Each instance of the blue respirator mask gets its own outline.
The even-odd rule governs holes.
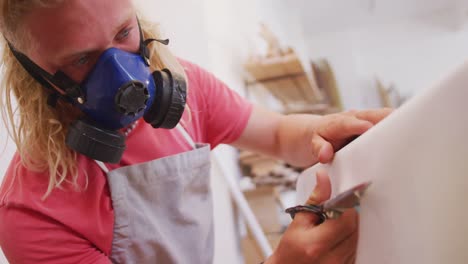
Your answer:
[[[60,71],[52,75],[41,68],[25,55],[17,50],[10,44],[10,48],[17,59],[30,75],[51,92],[48,101],[49,106],[55,107],[58,100],[64,100],[74,105],[84,113],[83,117],[73,122],[69,128],[66,140],[66,144],[72,149],[93,159],[111,163],[119,163],[125,149],[125,136],[120,130],[132,124],[142,117],[155,128],[174,128],[181,119],[186,103],[186,83],[184,77],[171,73],[167,68],[160,71],[151,72],[149,66],[150,53],[147,46],[150,42],[155,41],[168,45],[168,40],[149,39],[144,41],[140,27],[140,48],[139,53],[132,53],[114,48],[104,51],[93,68],[82,83],[77,83]],[[54,86],[63,90],[65,94],[58,93]]]

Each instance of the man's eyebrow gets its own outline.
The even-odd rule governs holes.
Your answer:
[[[91,48],[90,49],[86,49],[78,51],[67,51],[62,53],[65,55],[60,56],[58,60],[59,63],[61,64],[70,62],[73,59],[86,54],[95,54],[99,52],[99,49],[95,49]],[[123,18],[113,30],[112,32],[113,36],[115,36],[120,33],[121,30],[125,28],[128,24],[130,24],[133,19],[136,19],[136,14],[135,16],[134,12],[129,12],[129,14]]]
[[[131,23],[132,20],[137,18],[133,12],[128,15],[127,15],[126,19],[122,20],[122,22],[114,29],[113,34],[114,36],[118,34],[124,28]]]
[[[60,64],[69,63],[73,60],[80,57],[80,56],[87,55],[95,53],[97,53],[98,50],[94,49],[87,49],[89,50],[84,50],[73,53],[63,56],[60,57],[58,61]]]

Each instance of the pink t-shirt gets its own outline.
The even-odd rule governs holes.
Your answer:
[[[67,184],[61,189],[55,189],[45,201],[41,199],[47,189],[48,173],[33,172],[20,165],[20,157],[16,154],[11,162],[0,191],[0,245],[10,263],[110,263],[108,257],[110,253],[113,234],[114,214],[108,186],[105,174],[94,161],[82,155],[78,156],[80,186],[84,186],[86,182],[85,172],[87,174],[88,184],[86,189],[77,191]],[[194,64],[182,61],[189,81],[188,105],[191,111],[184,111],[183,124],[187,131],[196,142],[210,143],[212,148],[221,143],[230,143],[236,140],[244,130],[252,110],[252,105],[232,91],[212,75]],[[148,161],[190,150],[190,146],[177,130],[154,129],[142,120],[127,138],[127,148],[119,165],[110,165],[111,169]]]

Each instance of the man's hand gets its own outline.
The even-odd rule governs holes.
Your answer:
[[[333,160],[334,153],[351,141],[351,140],[367,131],[374,125],[391,113],[392,109],[380,109],[372,110],[352,111],[322,116],[306,114],[283,115],[269,111],[261,107],[254,107],[253,112],[244,131],[237,141],[233,142],[233,145],[239,148],[261,153],[281,159],[292,165],[300,167],[308,167],[318,162],[328,163]]]
[[[272,264],[290,263],[305,264],[343,264],[354,263],[356,251],[358,235],[358,216],[356,211],[353,209],[347,211],[337,219],[331,219],[318,226],[315,224],[319,218],[312,213],[304,212],[297,213],[293,221],[284,234],[277,248],[274,253],[265,263]],[[317,184],[312,194],[307,202],[309,204],[318,204],[328,199],[331,193],[331,185],[327,173],[320,171],[317,175]]]
[[[342,148],[356,137],[364,133],[391,113],[391,109],[385,108],[383,109],[371,110],[351,111],[323,116],[314,123],[311,132],[311,143],[313,152],[317,160],[322,163],[328,163],[332,161],[335,152]]]

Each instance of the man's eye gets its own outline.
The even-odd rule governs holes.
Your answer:
[[[132,28],[128,28],[123,30],[116,36],[116,40],[120,41],[124,40],[129,36],[131,29]]]
[[[76,66],[81,66],[86,65],[89,61],[89,56],[85,55],[86,56],[82,56],[75,61],[74,64]]]

